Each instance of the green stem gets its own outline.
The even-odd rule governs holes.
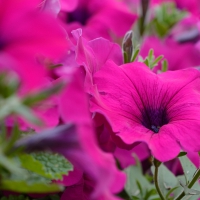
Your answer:
[[[193,177],[193,179],[189,182],[188,187],[188,188],[192,188],[192,187],[196,182],[200,176],[200,169],[198,169]],[[180,200],[185,196],[185,192],[184,191],[174,200]]]
[[[155,186],[158,193],[161,199],[161,200],[165,200],[165,199],[159,187],[158,178],[158,172],[159,166],[157,165],[155,165],[155,172],[154,176]]]

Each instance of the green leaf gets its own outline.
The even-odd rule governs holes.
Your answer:
[[[32,106],[42,101],[47,99],[51,96],[56,94],[61,91],[62,87],[63,89],[64,84],[63,82],[59,82],[56,84],[52,85],[52,86],[45,89],[35,94],[30,94],[23,99],[23,104],[27,106]]]
[[[44,165],[33,157],[32,155],[28,154],[21,154],[17,157],[19,157],[21,164],[22,167],[26,169],[36,173],[42,176],[48,178],[52,178],[47,174],[46,173],[44,167]]]
[[[40,126],[43,124],[41,120],[36,117],[33,111],[29,108],[21,104],[17,105],[19,106],[14,107],[13,111],[18,114],[20,115],[32,123],[37,125]]]
[[[47,177],[52,179],[61,180],[63,176],[68,174],[68,172],[73,170],[73,165],[63,156],[59,154],[55,154],[48,152],[41,152],[39,153],[32,153],[31,155],[34,159],[42,164],[44,168],[43,168],[45,172],[45,177]]]
[[[131,62],[134,62],[136,59],[140,51],[140,49],[136,49],[131,60]]]
[[[5,141],[4,142],[2,145],[3,150],[4,154],[8,155],[10,150],[13,146],[15,142],[19,139],[20,135],[20,132],[18,126],[17,127],[16,123],[12,129],[11,136]],[[6,134],[7,136],[7,131]]]
[[[142,191],[145,191],[150,190],[154,188],[154,186],[149,183],[142,173],[140,167],[136,166],[131,166],[127,168],[126,167],[125,172],[127,176],[127,181],[125,187],[126,192],[131,196],[138,196],[139,193],[141,196],[141,187],[138,187],[138,183],[137,185],[138,181],[142,187]]]
[[[179,153],[178,156],[179,157],[181,157],[187,155],[187,152],[183,152],[183,151]]]
[[[173,192],[180,187],[178,186],[175,187],[170,189],[166,195],[166,199],[168,199],[172,193]]]
[[[11,159],[3,154],[1,151],[1,148],[0,150],[0,166],[2,166],[3,167],[11,173],[16,174],[22,175],[23,173],[20,167],[19,168],[19,164],[12,159]]]
[[[0,198],[0,200],[30,200],[30,198],[26,196],[22,195],[16,196],[18,195],[9,195],[9,197],[5,197],[5,196]]]
[[[158,194],[157,193],[156,189],[152,189],[148,191],[147,191],[145,196],[144,199],[144,200],[148,200],[151,196]]]
[[[176,8],[175,4],[171,2],[166,2],[168,3],[163,3],[156,7],[155,6],[154,16],[153,20],[150,22],[148,28],[149,26],[150,31],[152,31],[154,35],[156,30],[156,34],[160,37],[164,37],[171,31],[172,27],[178,23],[179,21],[185,17],[187,13]]]
[[[49,196],[51,200],[60,200],[60,199],[59,195],[55,194],[53,195],[51,195]]]
[[[162,55],[159,56],[155,59],[151,65],[151,68],[155,67],[156,65],[157,67],[158,62],[162,60],[164,56]]]
[[[162,66],[161,72],[162,70],[162,72],[166,72],[168,69],[168,61],[165,59],[161,62]]]
[[[168,195],[169,190],[170,190],[175,187],[180,186],[178,181],[177,179],[172,172],[168,170],[168,169],[165,165],[161,164],[159,167],[158,176],[158,180],[159,186],[161,191],[164,196]],[[152,166],[152,171],[154,175],[155,168],[156,167]]]
[[[179,159],[181,163],[184,173],[186,179],[186,183],[187,183],[192,180],[192,178],[197,169],[195,165],[189,160],[187,156],[181,156],[183,157],[179,157]]]
[[[197,200],[200,195],[189,195],[189,191],[195,190],[200,191],[200,185],[198,181],[192,186],[192,190],[186,186],[186,179],[184,175],[179,176],[177,177],[180,183],[181,183],[181,187],[174,191],[174,198],[175,200],[177,196],[183,191],[187,194],[188,193],[188,195],[186,195],[186,196],[181,199],[183,200],[189,199],[192,200]]]
[[[21,180],[8,180],[4,179],[0,181],[2,182],[1,183],[0,188],[2,190],[6,190],[13,191],[21,193],[40,193],[57,192],[62,191],[64,188],[62,186],[55,184],[48,184],[40,182],[29,184],[28,182]]]

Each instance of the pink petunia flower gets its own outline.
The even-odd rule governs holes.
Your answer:
[[[91,111],[103,114],[108,120],[114,133],[113,139],[118,146],[124,145],[128,146],[140,142],[146,142],[154,157],[161,161],[167,161],[176,157],[182,148],[186,151],[200,151],[199,131],[200,125],[200,75],[198,71],[194,69],[181,70],[168,72],[156,75],[142,63],[132,63],[118,66],[109,60],[94,76],[94,82],[97,86],[99,93],[92,100]]]
[[[77,6],[78,4],[78,0],[41,0],[40,5],[41,9],[46,11],[50,11],[51,12],[57,16],[57,15],[60,11],[60,10],[62,6],[62,10],[69,12],[73,11]]]
[[[66,29],[69,35],[73,30],[80,28],[84,29],[83,30],[83,36],[87,39],[93,39],[99,37],[103,37],[107,39],[111,40],[119,38],[122,38],[127,31],[130,30],[137,17],[136,14],[132,13],[124,3],[118,1],[112,0],[108,1],[104,0],[103,1],[93,0],[79,0],[78,6],[71,12],[66,12],[61,3],[61,12],[58,16],[67,24]],[[64,2],[64,0],[61,1]]]
[[[199,54],[200,52],[193,42],[191,42],[179,43],[172,38],[167,38],[161,39],[155,36],[149,36],[147,37],[146,37],[141,47],[141,55],[145,58],[148,54],[149,50],[152,49],[154,50],[154,54],[156,57],[162,55],[163,55],[166,60],[167,58],[168,64],[168,69],[171,70],[176,70],[183,69],[191,67],[196,67],[200,65],[200,59]],[[154,70],[159,69],[162,67],[159,65]],[[179,52],[179,54],[176,53]]]
[[[193,14],[199,16],[200,14],[200,4],[199,0],[190,0],[192,1],[184,0],[175,0],[177,7],[184,10],[187,10]]]
[[[62,28],[57,20],[50,13],[46,13],[41,12],[38,8],[39,4],[39,0],[34,1],[18,0],[14,1],[10,0],[0,0],[0,30],[1,28],[0,37],[0,69],[8,69],[15,70],[19,75],[22,81],[24,87],[28,90],[34,88],[43,83],[45,77],[47,73],[46,68],[39,63],[39,59],[43,58],[53,60],[58,59],[66,49],[68,45],[66,38],[66,33]]]

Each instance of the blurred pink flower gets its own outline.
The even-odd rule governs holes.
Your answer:
[[[188,10],[190,12],[195,15],[200,16],[200,1],[198,0],[189,0],[191,1],[185,0],[175,0],[177,7],[184,10]]]
[[[67,88],[63,93],[60,99],[60,112],[63,119],[66,123],[72,123],[72,124],[60,126],[54,129],[33,136],[20,141],[18,142],[18,146],[25,145],[28,151],[46,150],[47,149],[62,154],[77,168],[83,171],[92,182],[92,188],[89,193],[90,199],[104,200],[115,200],[119,199],[112,194],[122,191],[125,181],[125,174],[119,171],[115,165],[115,161],[111,154],[105,153],[98,148],[95,136],[89,111],[87,98],[83,88],[84,74],[81,74],[81,70],[78,70]],[[69,181],[74,182],[79,181],[79,176],[74,178],[70,181],[70,177],[63,180],[63,184],[69,185]],[[75,191],[71,190],[72,194]],[[79,195],[78,191],[76,195]]]
[[[74,11],[70,12],[65,12],[65,8],[61,7],[61,12],[59,15],[62,20],[67,24],[66,29],[70,35],[71,31],[79,28],[83,28],[83,36],[87,39],[93,39],[99,37],[103,37],[111,40],[119,38],[122,38],[127,31],[130,30],[137,17],[136,18],[136,14],[132,13],[124,3],[113,0],[108,1],[104,0],[103,1],[93,0],[79,0],[78,5]]]
[[[182,148],[186,151],[200,151],[200,143],[198,131],[200,127],[200,86],[200,75],[198,70],[191,69],[168,72],[156,75],[147,67],[141,63],[132,63],[119,66],[109,60],[94,76],[94,82],[97,86],[99,94],[92,99],[92,106],[91,111],[103,114],[109,122],[115,135],[115,143],[119,146],[122,144],[127,146],[141,142],[146,142],[154,157],[161,161],[167,161],[176,157]]]
[[[51,12],[57,16],[57,15],[60,11],[61,7],[62,9],[63,10],[69,12],[73,11],[75,8],[76,10],[76,8],[78,4],[78,0],[41,0],[40,5],[41,9],[47,11]]]
[[[93,40],[87,41],[81,34],[81,30],[79,29],[80,30],[73,31],[73,35],[77,37],[77,46],[75,52],[76,50],[76,61],[80,66],[84,66],[85,72],[86,72],[85,81],[85,90],[89,93],[91,93],[91,87],[93,87],[93,74],[99,70],[105,64],[108,59],[113,60],[117,65],[121,65],[123,63],[122,52],[120,46],[117,44],[113,43],[106,39],[102,38],[97,38]]]
[[[62,10],[67,11],[72,11],[76,9],[79,3],[79,0],[60,0],[60,2]]]
[[[50,12],[51,13],[55,16],[57,17],[58,12],[59,14],[60,8],[60,4],[59,0],[41,0],[40,5],[39,3],[39,7],[40,7],[42,11]]]
[[[192,42],[188,42],[184,43],[181,44],[175,41],[171,38],[167,38],[161,39],[155,36],[149,36],[147,37],[146,37],[141,47],[141,55],[145,58],[148,54],[149,50],[152,49],[154,50],[154,54],[156,57],[162,55],[163,55],[166,60],[167,58],[168,64],[168,69],[171,70],[177,70],[192,67],[196,67],[200,65],[200,59],[199,55],[200,51],[198,49]],[[159,69],[161,68],[160,64],[159,66],[154,69]]]
[[[51,15],[46,13],[40,12],[37,8],[39,4],[38,0],[34,1],[18,0],[14,1],[10,0],[0,0],[0,30],[1,28],[0,37],[0,69],[5,68],[15,70],[19,74],[21,78],[23,83],[23,87],[26,87],[27,89],[31,89],[37,86],[42,83],[45,76],[47,72],[44,66],[41,66],[37,60],[41,57],[51,59],[51,60],[58,59],[61,55],[66,49],[68,44],[67,45],[66,35],[64,31],[61,27],[56,19]]]
[[[86,171],[94,182],[93,186],[94,191],[93,197],[96,196],[96,199],[111,199],[115,199],[112,194],[120,191],[123,187],[125,179],[124,174],[120,173],[115,166],[115,162],[111,154],[105,153],[99,149],[95,136],[89,111],[89,103],[85,93],[83,84],[84,82],[84,75],[83,71],[79,68],[78,73],[83,73],[75,76],[73,82],[68,87],[61,97],[60,104],[60,111],[61,115],[65,122],[70,122],[78,124],[79,139],[83,149],[80,153],[82,158],[80,158],[74,162],[83,162],[84,167]],[[83,156],[83,151],[87,151],[87,155]],[[105,179],[102,177],[107,177],[105,183]],[[117,183],[116,180],[121,180]],[[95,181],[97,185],[95,187]],[[80,80],[80,75],[82,76]],[[72,98],[68,98],[71,96]]]

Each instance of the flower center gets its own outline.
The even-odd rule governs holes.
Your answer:
[[[163,125],[168,124],[169,121],[167,115],[166,110],[164,109],[158,108],[160,109],[147,109],[146,107],[142,113],[142,121],[141,121],[143,126],[144,126],[155,133],[158,133],[160,129]]]
[[[151,128],[152,131],[153,129],[154,133],[158,133],[160,128],[161,127],[159,127],[152,125]]]
[[[89,19],[90,15],[87,8],[77,8],[76,10],[67,14],[67,23],[75,22],[79,22],[80,23],[83,25],[85,25],[86,24],[88,19]]]
[[[6,45],[4,41],[0,39],[0,51],[3,50]]]

